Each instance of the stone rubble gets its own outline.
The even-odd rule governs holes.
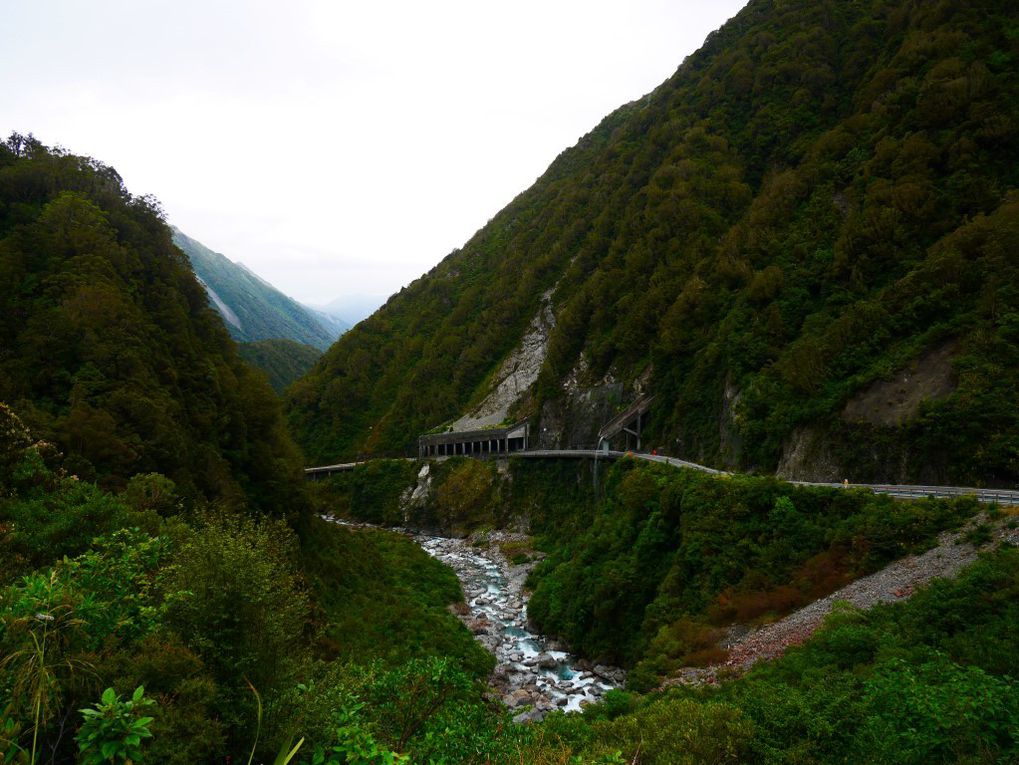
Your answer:
[[[951,578],[977,559],[979,550],[964,540],[965,534],[977,523],[986,522],[987,518],[982,514],[962,530],[940,534],[936,547],[919,555],[905,557],[890,564],[876,573],[861,578],[771,624],[754,629],[735,624],[722,644],[730,652],[725,662],[707,667],[684,667],[664,682],[662,686],[716,684],[720,679],[742,675],[759,661],[777,658],[789,648],[803,643],[819,628],[838,602],[847,602],[858,609],[868,609],[880,603],[893,603],[909,598],[915,591],[936,578]],[[991,544],[1019,545],[1019,530],[999,522],[994,532]]]

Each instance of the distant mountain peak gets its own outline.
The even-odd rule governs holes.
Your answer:
[[[246,265],[215,252],[172,226],[174,243],[188,256],[195,274],[206,290],[211,305],[221,314],[233,339],[243,343],[274,339],[289,339],[324,351],[350,326],[324,316],[284,294]]]

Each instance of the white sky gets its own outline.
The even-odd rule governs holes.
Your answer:
[[[672,74],[684,58],[745,4],[746,0],[521,0],[511,3],[459,0],[352,2],[337,0],[33,0],[3,3],[0,27],[0,133],[33,132],[42,142],[92,156],[117,168],[134,194],[152,193],[162,201],[171,222],[209,247],[242,262],[288,294],[308,303],[323,303],[342,295],[392,293],[424,272],[469,237],[610,111],[647,93]]]

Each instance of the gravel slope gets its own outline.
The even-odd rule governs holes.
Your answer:
[[[675,676],[664,681],[663,685],[717,683],[720,675],[743,674],[759,661],[777,658],[789,647],[803,643],[820,627],[837,602],[844,601],[857,608],[868,609],[879,603],[891,603],[907,599],[919,588],[936,578],[952,578],[976,559],[980,551],[962,538],[973,526],[969,525],[962,530],[943,533],[934,548],[920,555],[908,556],[892,563],[875,573],[859,579],[771,624],[739,634],[737,630],[730,630],[730,637],[721,645],[730,651],[725,663],[703,668],[686,668],[679,670]],[[1000,544],[1019,545],[1019,529],[1010,529],[999,522],[994,529],[991,542],[980,549],[990,549]],[[986,516],[981,515],[974,523],[987,522]]]

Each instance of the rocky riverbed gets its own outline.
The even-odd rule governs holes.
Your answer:
[[[400,528],[385,529],[408,535],[420,544],[424,550],[453,569],[460,581],[465,594],[465,604],[453,610],[486,649],[495,655],[497,662],[489,681],[493,691],[511,710],[519,710],[515,718],[519,722],[540,720],[551,710],[579,711],[584,704],[598,701],[607,691],[625,684],[626,674],[622,669],[592,663],[572,656],[560,646],[529,629],[527,621],[525,580],[534,563],[513,564],[500,552],[499,542],[520,542],[524,535],[502,532],[491,532],[466,539],[431,536]],[[352,528],[380,528],[372,525],[323,516],[325,520]]]
[[[497,532],[485,538],[480,546],[477,539],[461,539],[412,535],[427,552],[454,569],[465,591],[466,608],[459,616],[481,643],[496,656],[497,662],[490,684],[509,708],[520,711],[515,719],[522,721],[541,719],[546,713],[557,708],[569,711],[579,710],[583,704],[597,701],[609,690],[625,683],[625,672],[619,669],[577,660],[559,646],[528,629],[524,584],[530,565],[513,565],[499,550],[497,543],[510,536]]]

